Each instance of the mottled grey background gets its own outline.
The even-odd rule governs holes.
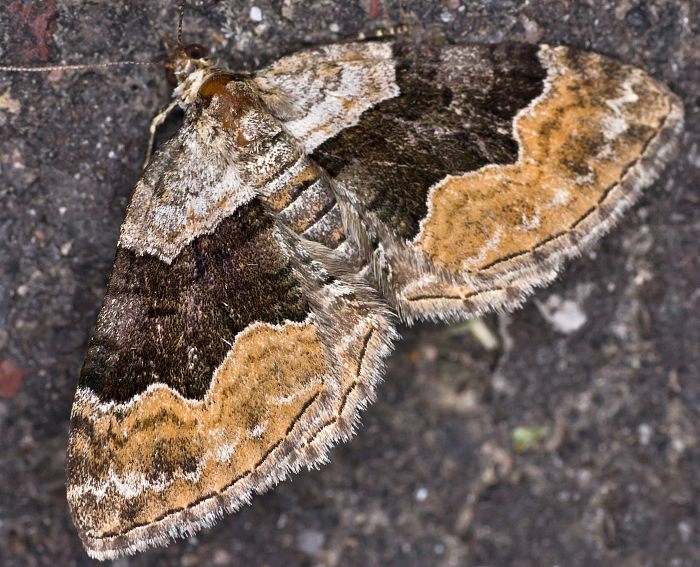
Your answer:
[[[699,566],[700,286],[698,248],[700,237],[700,4],[697,0],[609,1],[503,0],[461,1],[357,1],[246,0],[196,2],[186,21],[187,37],[215,48],[216,55],[233,67],[254,68],[296,48],[351,37],[359,32],[408,22],[417,41],[545,41],[596,50],[647,69],[685,98],[687,123],[679,158],[595,253],[573,263],[556,284],[536,294],[526,308],[511,315],[484,319],[485,329],[499,341],[495,351],[468,326],[419,325],[408,330],[389,363],[387,378],[354,441],[333,451],[331,465],[301,474],[196,538],[114,564],[120,566],[550,566]],[[69,519],[64,492],[64,456],[69,413],[77,374],[107,280],[122,216],[145,151],[148,120],[168,98],[168,86],[157,68],[0,76],[0,564],[4,567],[89,565]],[[0,59],[4,64],[163,58],[161,36],[175,29],[176,12],[171,1],[5,0],[0,8]]]

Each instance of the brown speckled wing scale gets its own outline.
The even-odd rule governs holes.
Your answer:
[[[534,288],[552,281],[566,259],[593,245],[652,182],[672,154],[683,122],[680,99],[642,71],[597,55],[560,47],[511,44],[488,45],[422,46],[385,43],[371,54],[374,71],[393,61],[392,78],[400,94],[383,99],[356,118],[342,115],[335,121],[351,125],[321,141],[316,133],[327,129],[328,116],[321,116],[318,130],[308,127],[298,133],[314,132],[312,157],[333,177],[338,193],[346,195],[364,224],[377,278],[402,319],[463,319],[488,310],[517,307]],[[282,60],[271,68],[278,74],[280,67],[301,64]],[[295,115],[292,126],[305,121]]]
[[[208,525],[301,467],[322,463],[330,446],[352,434],[358,411],[371,400],[395,334],[394,319],[463,319],[488,310],[515,308],[533,289],[554,279],[564,260],[589,247],[617,221],[668,160],[683,122],[679,99],[645,73],[597,55],[546,46],[415,46],[390,41],[333,45],[285,57],[253,76],[235,74],[204,61],[175,60],[175,101],[185,112],[182,128],[155,153],[136,186],[122,229],[112,277],[82,371],[72,413],[68,458],[68,497],[76,524],[89,554],[102,560],[164,544]]]

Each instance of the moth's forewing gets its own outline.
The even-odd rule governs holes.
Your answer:
[[[156,153],[135,190],[121,234],[113,272],[82,371],[72,413],[68,457],[68,497],[76,525],[90,555],[103,560],[158,545],[212,524],[225,511],[232,511],[300,467],[322,463],[329,447],[352,433],[359,409],[370,399],[395,335],[393,317],[375,289],[340,269],[329,247],[300,238],[279,220],[291,216],[290,212],[273,213],[274,196],[259,197],[250,187],[271,174],[257,166],[275,152],[279,186],[275,198],[304,181],[286,176],[284,164],[304,158],[294,139],[285,140],[280,125],[260,108],[244,82],[235,93],[222,90],[210,95],[205,81],[179,133]],[[295,219],[303,227],[326,215],[315,207],[314,193],[288,192],[288,200],[298,202]]]

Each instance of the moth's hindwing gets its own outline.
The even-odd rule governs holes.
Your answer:
[[[359,55],[356,43],[286,57],[261,74],[263,83],[275,82],[285,89],[285,69],[302,73],[313,65],[326,80],[309,90],[295,90],[292,97],[305,112],[292,113],[288,124],[305,142],[314,159],[333,177],[338,192],[348,194],[374,241],[368,253],[374,254],[388,298],[407,322],[417,318],[462,319],[489,309],[515,307],[536,287],[552,280],[565,260],[590,246],[616,222],[669,159],[682,126],[682,106],[677,96],[643,72],[598,55],[557,47],[510,44],[489,45],[419,46],[388,42],[373,44],[371,55]],[[351,94],[345,85],[353,75],[362,77]],[[357,119],[357,105],[368,106]]]
[[[394,334],[391,318],[372,289],[356,280],[340,277],[307,252],[296,237],[277,225],[256,198],[226,217],[210,234],[202,234],[183,247],[170,263],[150,254],[140,255],[129,248],[119,247],[111,280],[82,372],[72,414],[68,462],[68,496],[77,526],[90,555],[103,559],[161,544],[210,524],[225,511],[232,511],[297,468],[317,464],[331,444],[350,435],[358,408],[369,401]]]

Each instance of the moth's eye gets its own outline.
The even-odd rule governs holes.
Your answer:
[[[209,51],[203,46],[199,44],[190,44],[184,48],[184,52],[189,59],[199,60],[207,56]]]

